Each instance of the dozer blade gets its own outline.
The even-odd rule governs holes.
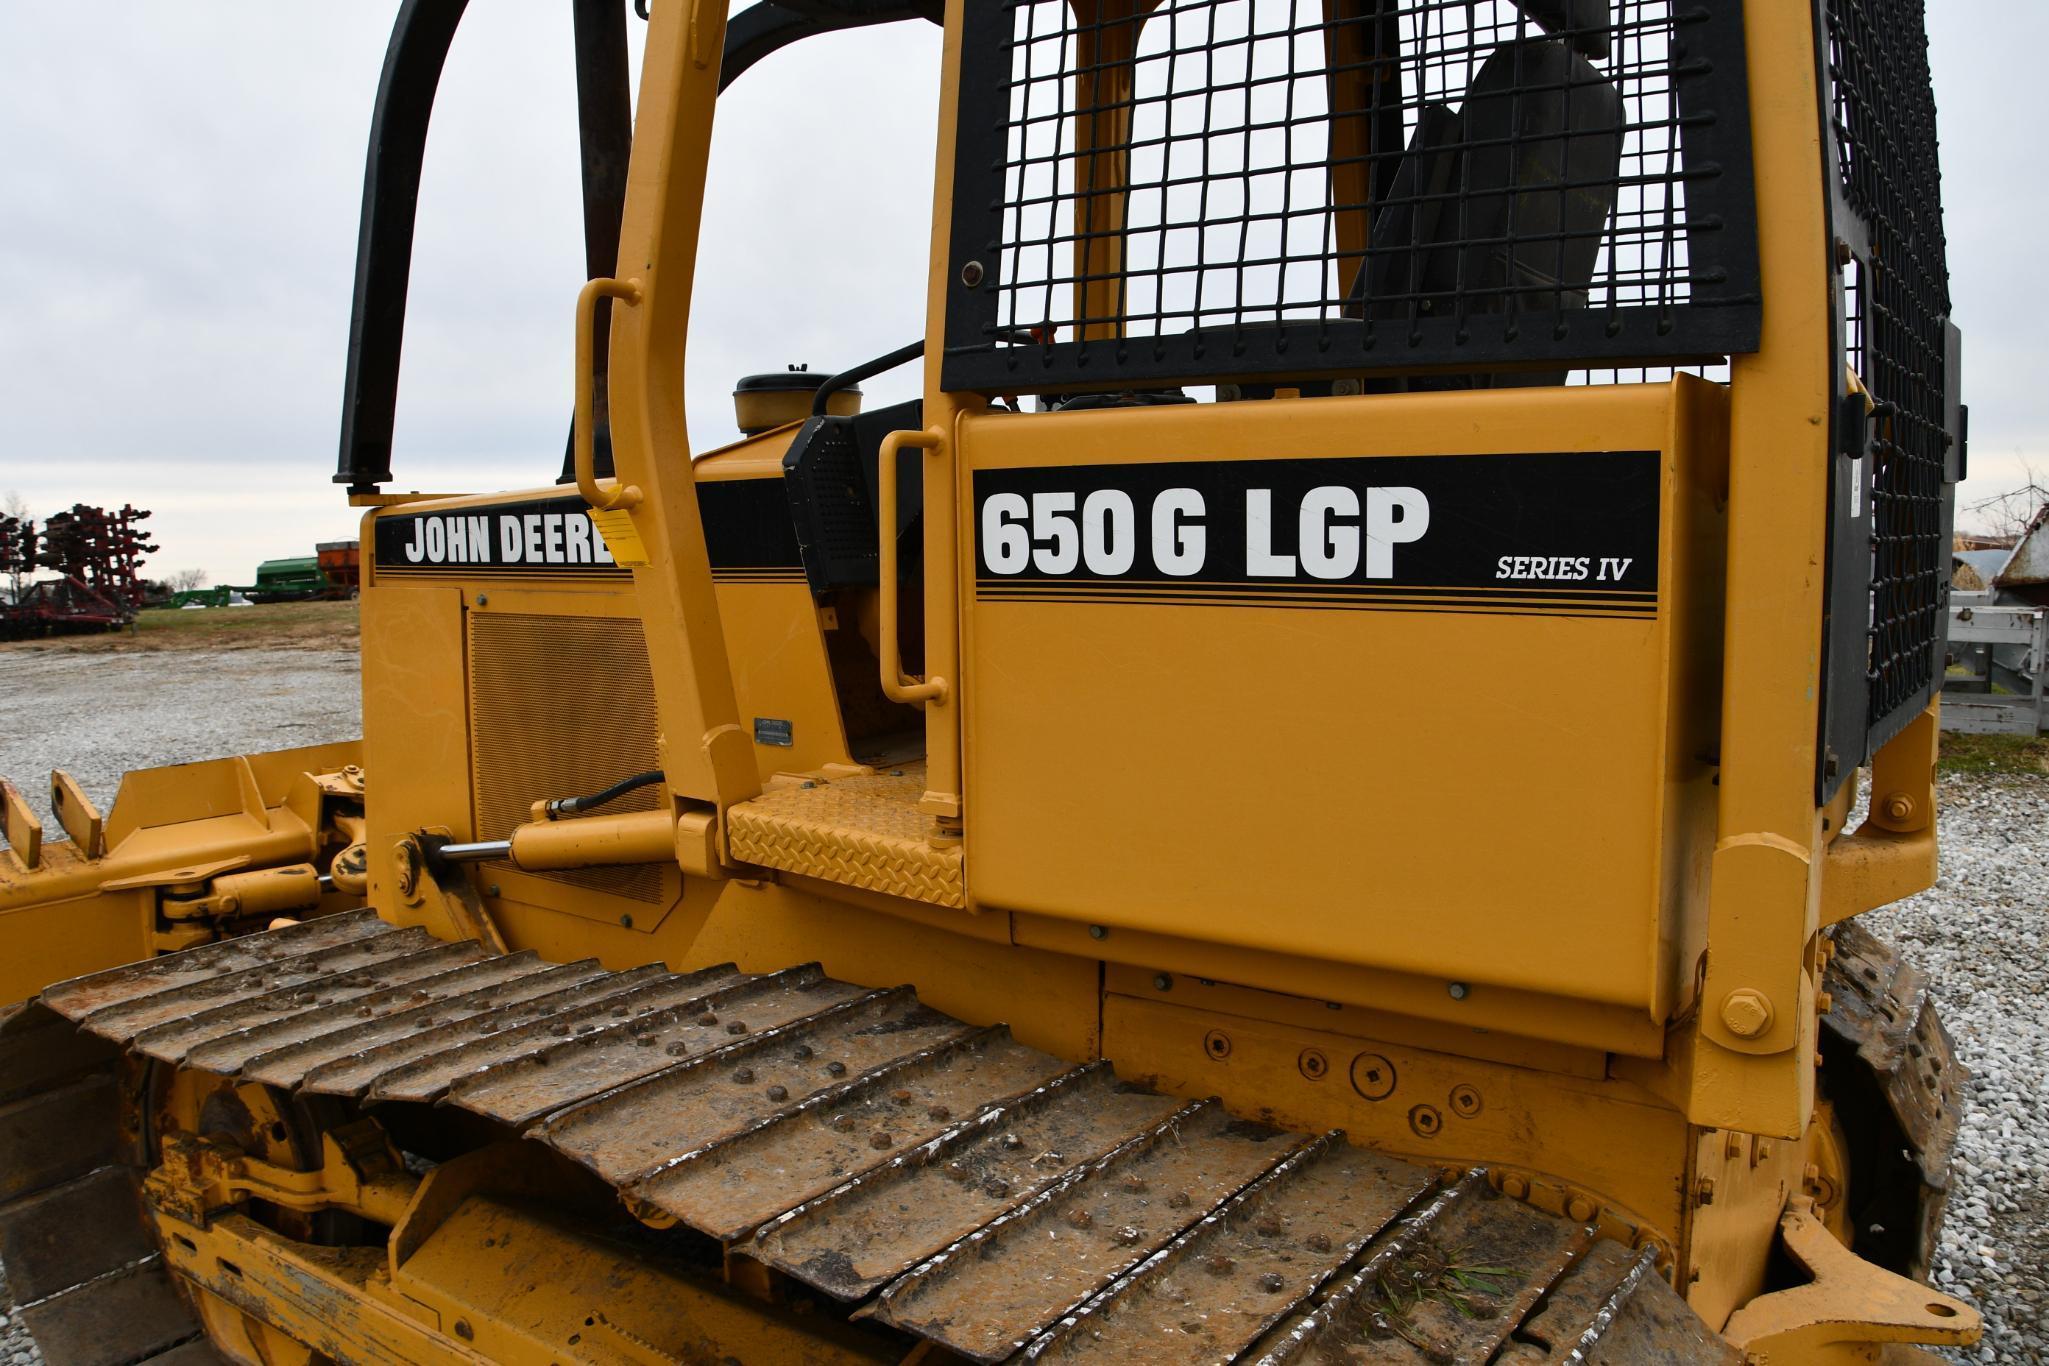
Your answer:
[[[185,1068],[374,1104],[445,1104],[497,1122],[591,1169],[646,1221],[681,1224],[824,1294],[854,1313],[974,1360],[1329,1361],[1733,1360],[1641,1253],[1501,1194],[1482,1169],[1458,1177],[1349,1146],[1341,1133],[1299,1135],[1120,1081],[1105,1062],[1076,1065],[924,1006],[908,987],[874,990],[827,978],[815,963],[759,976],[725,966],[678,974],[657,965],[620,972],[420,942],[364,911],[189,951],[51,987],[0,1051],[0,1079],[11,1078],[37,1116],[0,1135],[17,1155],[50,1146],[63,1155],[5,1168],[32,1173],[0,1196],[10,1272],[41,1288],[61,1282],[135,1303],[133,1339],[113,1348],[85,1341],[57,1310],[69,1289],[27,1311],[53,1365],[124,1362],[190,1341],[196,1332],[147,1242],[135,1236],[134,1178],[112,1150],[121,1082],[115,1045],[179,1059]],[[124,1226],[97,1257],[35,1245],[34,1228]],[[80,1043],[58,1015],[109,1041]],[[40,1060],[73,1049],[70,1070]]]

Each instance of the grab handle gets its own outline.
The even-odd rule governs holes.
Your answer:
[[[590,279],[579,292],[576,305],[575,377],[573,427],[574,470],[578,490],[591,507],[600,511],[629,509],[641,501],[641,489],[613,479],[600,482],[595,473],[594,431],[596,343],[594,333],[597,302],[607,297],[627,306],[638,305],[643,294],[639,280]]]
[[[936,676],[920,681],[903,674],[898,636],[898,459],[900,448],[909,446],[935,452],[944,446],[944,434],[937,430],[901,430],[888,433],[882,441],[877,472],[879,537],[880,679],[885,696],[898,703],[919,704],[932,700],[944,701],[949,693],[947,679]]]

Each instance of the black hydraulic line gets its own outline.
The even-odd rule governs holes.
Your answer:
[[[629,777],[597,793],[588,796],[553,799],[546,802],[545,809],[550,819],[583,814],[609,803],[631,792],[665,781],[664,771],[652,770]]]
[[[421,169],[438,78],[467,0],[404,0],[392,30],[373,112],[365,172],[336,482],[366,492],[391,479],[390,462],[399,368]]]
[[[830,395],[868,378],[924,356],[926,343],[921,339],[889,353],[828,377],[817,388],[812,408],[813,416],[826,415]]]

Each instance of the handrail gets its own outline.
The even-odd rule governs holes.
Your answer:
[[[577,488],[592,508],[601,511],[630,509],[641,501],[641,489],[614,479],[600,482],[595,473],[595,319],[597,302],[607,297],[629,307],[639,304],[643,294],[640,280],[590,279],[580,290],[576,305],[576,326],[573,436],[574,468]]]
[[[921,704],[929,700],[944,701],[949,693],[947,679],[936,676],[920,681],[903,674],[898,636],[898,485],[897,458],[901,447],[906,445],[935,452],[944,446],[944,433],[934,428],[921,431],[901,430],[888,433],[882,441],[877,471],[879,551],[878,560],[880,619],[880,679],[885,696],[898,703]]]

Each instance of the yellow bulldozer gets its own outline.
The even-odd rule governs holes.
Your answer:
[[[1978,1315],[1927,1284],[1964,1079],[1920,975],[1854,918],[1934,882],[1936,721],[1954,488],[1966,455],[1920,0],[770,0],[730,16],[713,0],[653,0],[635,107],[621,0],[574,3],[586,242],[570,450],[519,492],[395,493],[391,443],[413,225],[429,112],[463,0],[404,0],[371,134],[337,482],[362,512],[362,741],[129,772],[107,814],[58,772],[48,816],[6,787],[0,922],[0,1266],[51,1366],[532,1362],[1819,1362],[1897,1360],[1978,1337]],[[698,231],[722,88],[808,35],[894,21],[944,26],[924,337],[862,366],[747,377],[735,389],[741,439],[692,451],[682,408]],[[864,409],[859,381],[917,362],[918,399]]]

